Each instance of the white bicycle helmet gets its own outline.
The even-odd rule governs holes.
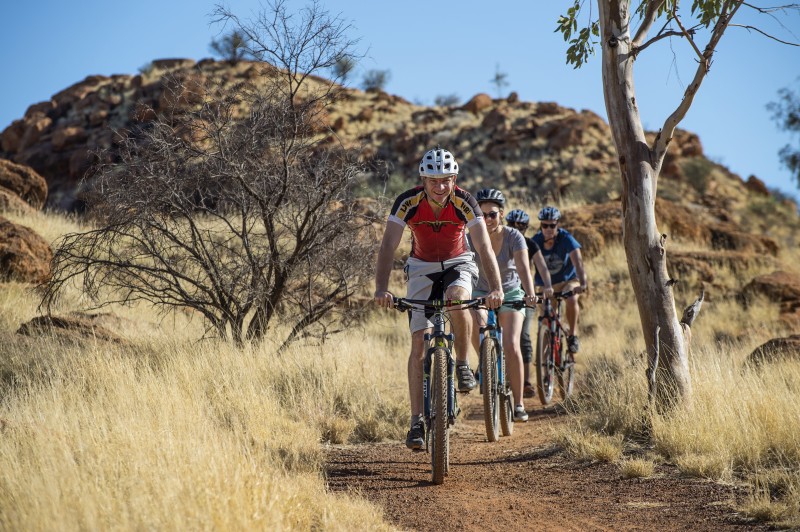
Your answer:
[[[452,175],[458,175],[458,165],[452,153],[447,150],[439,148],[435,148],[426,152],[421,161],[419,170],[420,176],[427,177],[446,177]]]

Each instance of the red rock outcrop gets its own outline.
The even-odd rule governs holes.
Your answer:
[[[27,227],[15,224],[6,219],[0,217],[0,282],[12,281],[34,283],[46,281],[50,274],[50,262],[53,256],[51,248],[45,240],[35,232]]]
[[[44,206],[47,196],[47,184],[44,178],[31,168],[23,165],[17,164],[5,159],[0,159],[0,187],[14,194],[34,208],[39,210]]]

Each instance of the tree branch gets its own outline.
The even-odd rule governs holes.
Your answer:
[[[800,47],[800,43],[785,41],[765,32],[758,28],[753,26],[747,25],[730,24],[731,27],[736,27],[745,29],[749,31],[751,30],[761,34],[768,38],[773,40],[782,44],[793,46]]]
[[[674,1],[672,8],[672,15],[682,32],[684,36],[689,42],[697,55],[706,72],[710,69],[710,58],[707,58],[702,54],[692,38],[691,34],[686,30],[677,14],[678,1]]]
[[[687,86],[682,101],[665,122],[662,129],[656,137],[653,148],[653,164],[655,168],[660,168],[669,143],[673,136],[675,128],[685,116],[692,104],[695,95],[708,72],[707,64],[709,66],[718,44],[729,24],[731,19],[743,4],[743,0],[734,0],[730,2],[726,2],[712,32],[711,36],[703,54],[701,63],[699,64],[692,82]],[[728,8],[733,5],[732,11],[728,15]]]
[[[658,11],[665,2],[665,0],[648,0],[643,18],[642,23],[636,32],[634,38],[631,43],[631,48],[635,49],[639,48],[640,44],[644,39],[657,18]]]

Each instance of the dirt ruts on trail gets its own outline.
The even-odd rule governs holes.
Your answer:
[[[463,411],[451,436],[451,468],[442,486],[430,484],[430,463],[428,453],[408,451],[402,442],[331,446],[327,452],[327,480],[330,491],[353,491],[381,506],[388,520],[402,529],[447,531],[454,530],[715,530],[770,530],[767,526],[755,524],[737,513],[733,507],[748,494],[745,488],[704,480],[682,478],[674,466],[659,465],[653,477],[645,479],[623,479],[618,465],[574,460],[552,442],[552,428],[567,421],[552,408],[533,407],[529,423],[515,424],[514,434],[495,443],[486,442],[480,394],[473,393],[459,398]]]

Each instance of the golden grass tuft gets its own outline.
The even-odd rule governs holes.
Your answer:
[[[578,426],[571,426],[555,433],[556,439],[569,455],[580,460],[587,460],[611,463],[616,462],[622,456],[623,448],[623,440],[621,436],[609,436],[586,430]]]
[[[655,469],[655,463],[651,460],[636,458],[620,460],[620,470],[624,479],[643,478],[647,478],[653,476]]]

